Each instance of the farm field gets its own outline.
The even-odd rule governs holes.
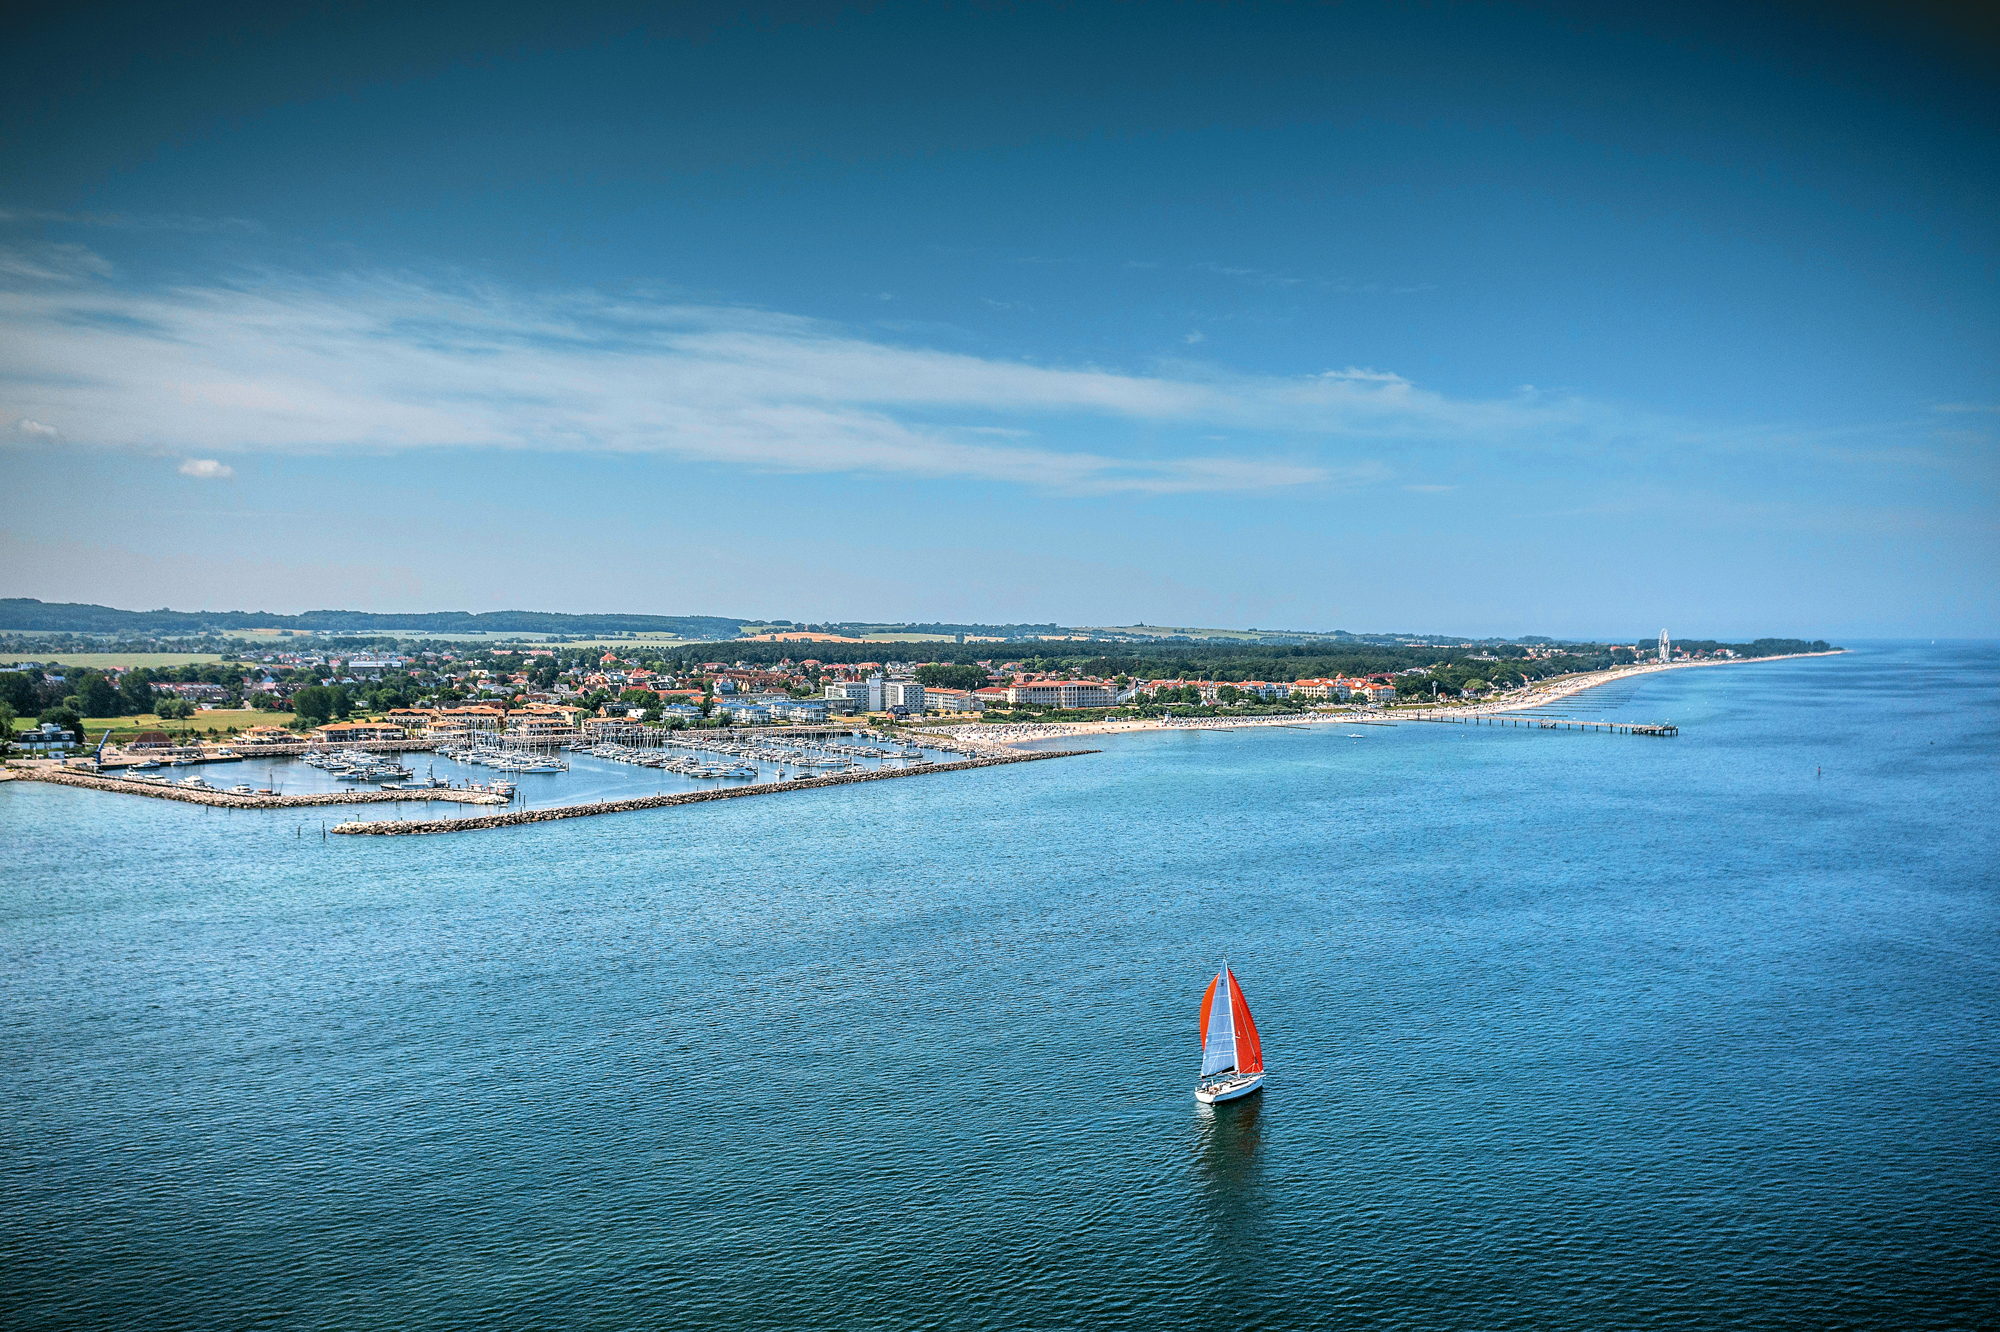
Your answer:
[[[220,662],[224,658],[215,654],[127,652],[92,653],[88,652],[60,652],[56,653],[0,653],[0,671],[22,662],[55,663],[82,668],[106,669],[116,667],[174,667],[192,664],[206,664]]]

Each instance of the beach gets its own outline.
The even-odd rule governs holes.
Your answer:
[[[1382,712],[1360,709],[1267,716],[1204,718],[1136,718],[1083,722],[1022,723],[941,728],[929,733],[992,746],[1017,746],[1066,737],[1160,730],[1234,730],[1253,727],[1297,727],[1316,724],[1378,724],[1399,719],[1416,720],[1435,715],[1470,716],[1522,711],[1546,707],[1579,693],[1634,677],[1696,667],[1743,665],[1843,654],[1843,648],[1831,652],[1752,658],[1643,663],[1582,675],[1561,677],[1471,704]]]

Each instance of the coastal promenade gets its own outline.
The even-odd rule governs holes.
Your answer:
[[[504,814],[435,820],[382,820],[356,821],[335,826],[331,831],[336,834],[395,836],[485,830],[566,819],[645,810],[760,795],[777,794],[1083,755],[1097,752],[1090,750],[1007,752],[953,762],[900,769],[888,769],[691,792],[538,809]]]

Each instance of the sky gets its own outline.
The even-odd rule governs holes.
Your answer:
[[[1993,22],[1939,8],[1721,7],[1610,17],[1587,5],[964,5],[555,7],[494,5],[18,6],[0,21],[0,445],[11,500],[0,523],[0,595],[177,609],[562,610],[868,621],[1056,622],[1630,637],[1999,636],[2000,58]]]

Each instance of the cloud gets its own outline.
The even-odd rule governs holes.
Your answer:
[[[1342,370],[1321,372],[1319,378],[1323,379],[1379,383],[1397,385],[1408,385],[1408,381],[1398,374],[1373,369],[1350,366]]]
[[[84,246],[73,244],[38,244],[26,247],[0,246],[0,278],[37,283],[70,283],[92,278],[111,277],[114,271],[110,263]]]
[[[195,459],[191,458],[182,462],[177,470],[180,475],[203,479],[224,479],[233,477],[234,473],[232,468],[214,459]]]
[[[137,291],[100,273],[52,283],[26,275],[0,284],[0,413],[63,421],[70,440],[186,456],[254,452],[330,453],[462,448],[657,453],[765,472],[870,473],[991,480],[1068,493],[1252,491],[1320,484],[1364,485],[1388,477],[1381,449],[1430,443],[1530,448],[1591,447],[1655,428],[1573,398],[1452,400],[1387,371],[1349,367],[1306,376],[1244,376],[1210,364],[1161,362],[1141,370],[1052,366],[872,340],[847,327],[753,308],[685,303],[652,295],[525,291],[485,282],[361,271],[317,278],[267,271],[201,284]],[[1227,433],[1228,452],[1204,437]]]
[[[1190,345],[1199,344],[1207,340],[1206,335],[1198,330],[1194,330],[1185,335],[1183,341]]]
[[[1457,485],[1437,484],[1410,484],[1402,487],[1404,490],[1417,493],[1443,493],[1457,490]]]
[[[24,417],[16,423],[18,431],[29,438],[41,441],[53,442],[61,439],[61,433],[56,428],[41,422]]]
[[[124,231],[172,231],[202,233],[230,232],[241,233],[260,232],[261,225],[251,220],[236,218],[212,219],[167,215],[132,216],[128,215],[79,213],[50,210],[0,207],[0,223],[32,222],[87,226]]]
[[[1932,410],[1944,413],[2000,413],[2000,405],[1965,402],[1935,404]]]

